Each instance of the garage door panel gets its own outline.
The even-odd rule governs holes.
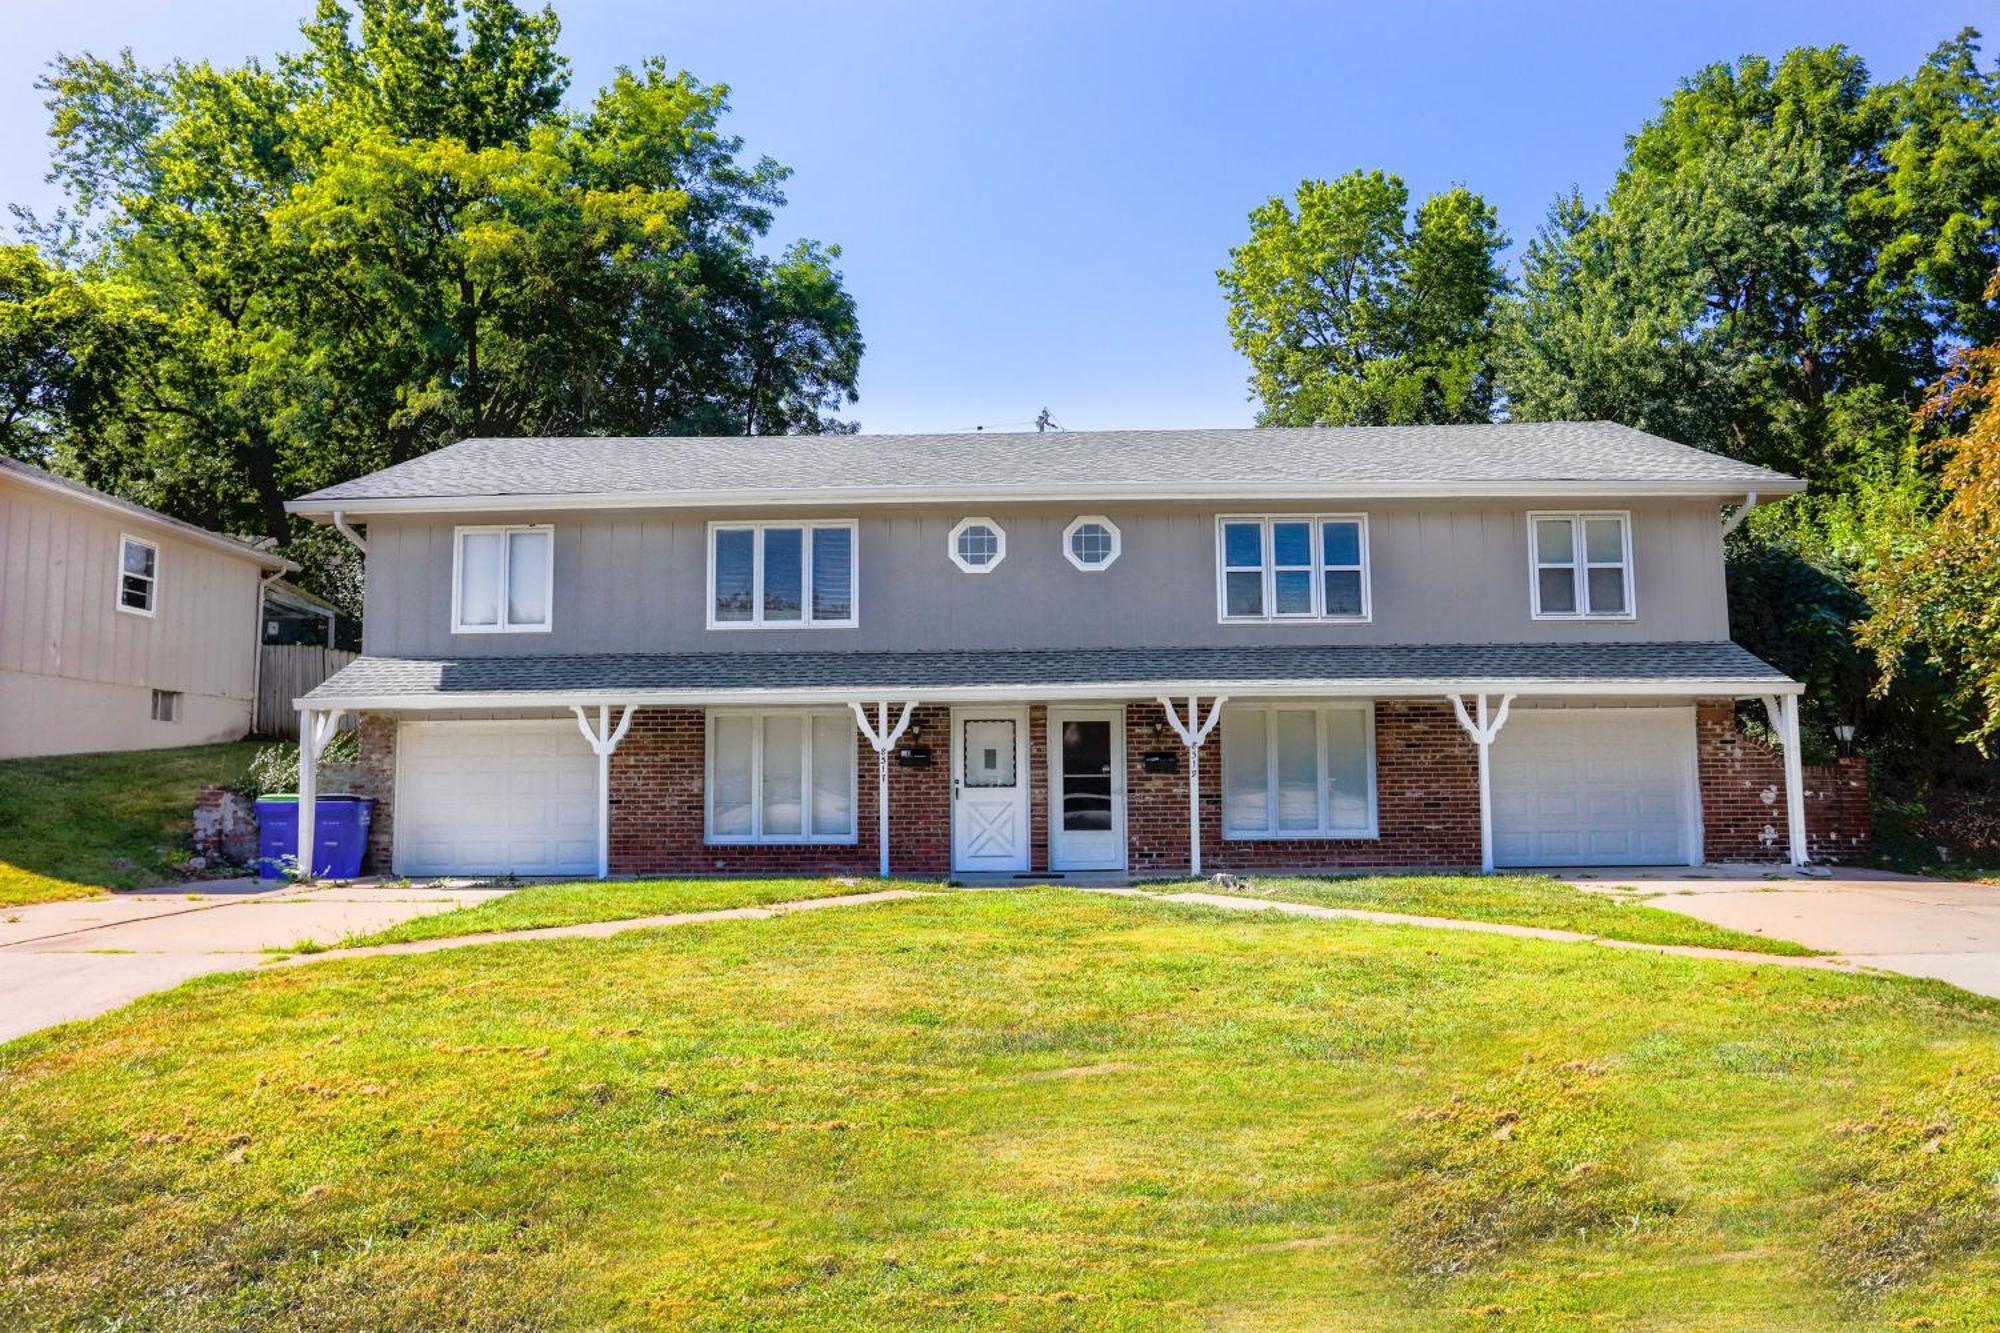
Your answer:
[[[400,729],[396,821],[396,869],[405,874],[492,874],[553,875],[594,873],[596,866],[596,761],[573,722],[407,724]]]
[[[1693,711],[1683,708],[1659,709],[1524,709],[1515,712],[1494,743],[1492,754],[1495,863],[1500,865],[1619,864],[1685,864],[1697,858],[1699,810],[1691,789]]]

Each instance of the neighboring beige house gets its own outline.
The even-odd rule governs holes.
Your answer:
[[[0,759],[37,755],[175,747],[241,738],[251,727],[258,666],[260,611],[265,580],[296,568],[283,558],[17,462],[0,458]]]

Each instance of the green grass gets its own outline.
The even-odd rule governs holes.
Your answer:
[[[96,1328],[1157,1327],[1988,1327],[2000,1318],[2000,1008],[1934,983],[1716,962],[1428,929],[1252,915],[1052,889],[963,894],[584,940],[521,942],[207,978],[118,1013],[0,1047],[0,1326]]]
[[[185,878],[195,792],[203,784],[233,781],[243,775],[258,745],[242,743],[161,750],[0,761],[0,907],[93,896],[104,890],[147,887]]]
[[[1717,926],[1636,900],[1645,891],[1612,895],[1580,889],[1559,880],[1537,876],[1393,875],[1342,877],[1257,877],[1236,888],[1218,890],[1212,885],[1148,885],[1154,889],[1192,888],[1327,906],[1561,929],[1617,940],[1802,956],[1819,952],[1795,943]]]
[[[483,903],[443,913],[415,918],[378,932],[355,936],[341,942],[346,947],[453,937],[670,914],[725,909],[877,891],[885,888],[936,887],[882,881],[825,877],[793,880],[736,879],[582,882],[531,885]]]

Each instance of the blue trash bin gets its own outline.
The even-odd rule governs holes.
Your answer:
[[[324,796],[316,800],[315,843],[312,872],[315,877],[352,878],[358,875],[366,848],[374,801],[368,797]],[[297,855],[298,831],[298,796],[283,794],[259,798],[256,804],[259,827],[259,876],[265,879],[282,878],[284,864]]]

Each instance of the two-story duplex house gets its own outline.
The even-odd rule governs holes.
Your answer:
[[[730,438],[474,439],[292,502],[295,513],[340,526],[368,552],[364,656],[300,700],[308,736],[326,736],[335,713],[359,713],[368,785],[380,799],[378,861],[410,875],[826,871],[1019,876],[1374,866],[1649,864],[1807,857],[1796,732],[1799,685],[1729,641],[1723,560],[1725,526],[1755,504],[1804,489],[1801,481],[1609,423],[1443,427]],[[1741,752],[1732,710],[1736,699],[1763,699],[1784,753],[1757,807],[1716,786]]]

